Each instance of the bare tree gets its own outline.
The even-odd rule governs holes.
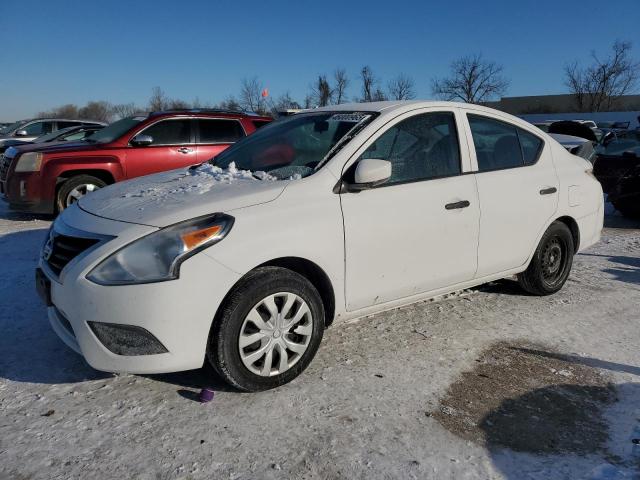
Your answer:
[[[158,86],[157,86],[152,89],[152,94],[149,100],[148,107],[150,111],[160,111],[168,109],[168,99],[164,91]]]
[[[225,110],[241,111],[242,107],[239,101],[233,95],[229,95],[221,102],[217,106],[217,108]]]
[[[48,111],[39,112],[37,116],[40,118],[54,118],[52,117],[63,118],[74,119],[78,118],[78,106],[73,104],[67,104],[52,109]]]
[[[362,97],[360,101],[365,102],[369,102],[373,101],[375,91],[376,91],[378,81],[369,66],[364,66],[361,70],[360,75],[362,82]]]
[[[320,107],[326,106],[330,104],[333,96],[333,92],[331,88],[325,75],[319,75],[316,83],[312,87],[312,96],[315,100],[315,104]]]
[[[306,95],[304,101],[304,108],[306,109],[313,108],[314,106],[313,99],[311,95]]]
[[[388,90],[391,97],[396,100],[410,100],[415,98],[414,83],[413,79],[405,74],[401,73],[395,78],[388,82]]]
[[[565,66],[565,82],[571,93],[575,95],[578,111],[595,111],[609,110],[613,107],[617,99],[633,90],[640,77],[640,63],[634,61],[630,58],[631,42],[616,40],[612,47],[613,53],[608,57],[602,60],[592,50],[591,55],[593,63],[587,67],[580,67],[576,61]]]
[[[334,99],[336,104],[344,103],[346,99],[346,91],[350,82],[347,76],[345,68],[339,68],[335,70],[334,75],[335,86],[333,92],[334,90]]]
[[[383,101],[388,100],[388,97],[380,87],[376,87],[372,95],[371,101]]]
[[[509,80],[503,76],[503,67],[495,62],[485,60],[479,53],[455,60],[450,66],[450,76],[442,79],[434,78],[432,82],[432,91],[434,95],[447,100],[457,100],[469,103],[480,103],[504,94],[509,86]]]
[[[263,84],[255,76],[249,79],[245,78],[242,82],[239,101],[242,109],[249,112],[253,112],[261,114],[266,114],[267,112],[265,99],[262,95],[264,88]]]
[[[167,108],[175,110],[188,109],[192,108],[190,103],[186,101],[179,99],[171,99],[167,101]]]
[[[120,119],[132,116],[144,110],[140,108],[133,103],[121,104],[113,105],[112,109],[114,116]]]
[[[78,111],[78,118],[82,119],[95,120],[106,122],[110,122],[114,116],[113,107],[109,102],[103,101],[90,101]]]
[[[301,107],[299,103],[293,99],[288,91],[283,94],[279,96],[277,100],[272,103],[272,114],[277,115],[279,111],[280,113],[289,109],[300,109]]]

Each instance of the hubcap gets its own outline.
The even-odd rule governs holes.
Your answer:
[[[288,292],[281,292],[269,296],[263,299],[254,306],[246,317],[241,328],[238,343],[239,351],[242,362],[252,373],[262,376],[273,376],[281,374],[289,369],[298,362],[308,347],[313,330],[312,316],[308,305],[302,298],[295,294]]]
[[[549,240],[545,246],[542,256],[542,271],[544,279],[549,283],[553,283],[561,277],[563,272],[564,256],[563,246],[560,240],[556,237]]]
[[[92,184],[82,184],[77,186],[69,192],[66,198],[66,205],[67,207],[71,205],[77,201],[85,195],[100,188],[98,185]]]

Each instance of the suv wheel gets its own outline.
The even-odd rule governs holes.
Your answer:
[[[529,293],[536,295],[550,295],[560,290],[568,278],[572,265],[574,250],[573,237],[568,227],[563,222],[553,222],[542,237],[527,270],[518,275],[519,282],[523,289]]]
[[[262,267],[249,274],[241,284],[232,292],[213,325],[208,343],[207,358],[217,372],[230,384],[243,391],[258,391],[273,388],[289,382],[299,375],[308,365],[315,355],[322,339],[324,327],[324,308],[319,294],[313,285],[304,277],[292,271],[277,267]]]
[[[66,180],[58,189],[56,201],[58,211],[61,211],[73,204],[86,194],[98,189],[106,186],[107,183],[96,177],[88,175],[78,175]]]

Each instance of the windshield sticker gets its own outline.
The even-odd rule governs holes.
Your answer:
[[[370,116],[368,114],[360,113],[342,113],[338,114],[334,114],[327,120],[331,121],[348,122],[352,122],[357,123]]]

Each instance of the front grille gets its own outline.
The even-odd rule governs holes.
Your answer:
[[[11,163],[11,158],[7,157],[3,154],[1,154],[0,157],[0,181],[4,181],[7,179],[8,173],[9,168]]]
[[[51,229],[50,235],[44,248],[44,257],[50,269],[58,276],[63,268],[77,256],[100,241],[99,239],[90,238],[74,237],[60,234]]]

